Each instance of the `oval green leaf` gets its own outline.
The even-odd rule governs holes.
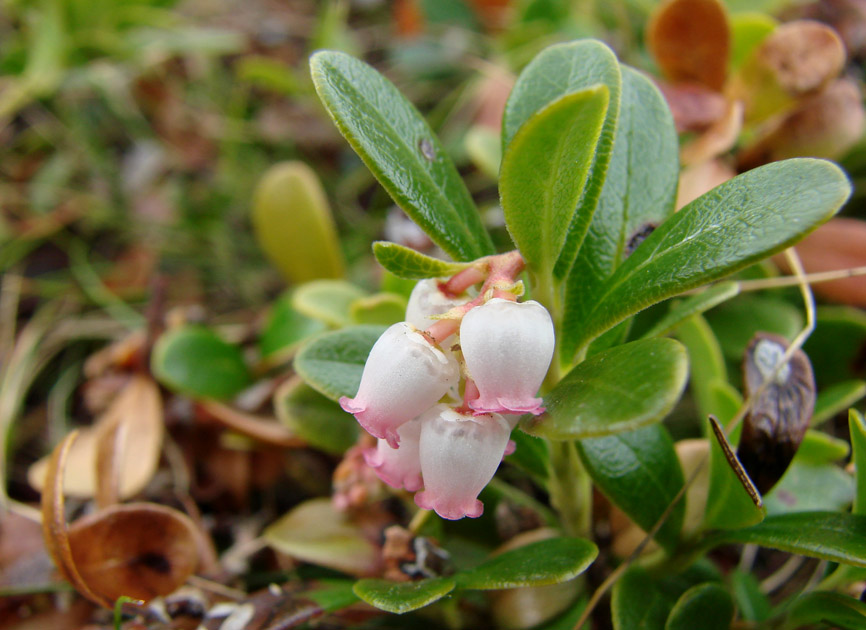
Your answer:
[[[366,360],[372,347],[384,331],[385,327],[365,325],[353,327],[325,334],[312,341],[301,350],[295,358],[294,365],[296,371],[311,387],[333,400],[337,400],[342,396],[353,396],[357,393]]]
[[[749,528],[723,531],[707,538],[704,546],[711,547],[727,543],[749,543],[783,551],[859,567],[866,567],[866,516],[834,512],[800,512],[767,517],[762,523]]]
[[[609,93],[609,102],[602,129],[581,197],[555,268],[557,277],[564,278],[572,265],[586,233],[600,196],[611,156],[620,108],[621,70],[615,54],[604,44],[597,40],[588,39],[550,46],[537,55],[520,74],[506,104],[503,116],[503,154],[522,126],[537,112],[562,97],[598,85],[607,86]]]
[[[856,492],[852,508],[853,514],[866,514],[866,420],[856,409],[850,409],[849,414],[849,426],[852,449],[852,460],[855,466]]]
[[[155,377],[167,388],[195,398],[229,399],[252,383],[252,378],[239,347],[227,342],[210,329],[203,326],[189,325],[167,331],[156,341],[151,358],[151,369]]]
[[[464,589],[489,590],[549,585],[564,582],[572,579],[587,569],[597,556],[599,549],[589,540],[574,538],[553,538],[532,543],[503,553],[471,569],[460,572],[454,576],[458,587]]]
[[[292,307],[300,313],[308,317],[319,320],[333,327],[343,327],[351,324],[351,306],[354,301],[365,296],[365,292],[357,286],[342,280],[329,280],[325,279],[308,282],[298,287],[294,292],[292,300]]]
[[[405,316],[407,304],[407,299],[400,295],[392,293],[384,292],[356,299],[351,303],[349,312],[352,322],[356,324],[390,325],[405,320]]]
[[[667,314],[643,334],[641,338],[649,338],[663,335],[671,331],[685,320],[694,315],[701,314],[738,295],[740,286],[736,282],[728,281],[718,283],[698,293],[673,304]]]
[[[601,333],[633,314],[664,299],[720,278],[795,243],[835,214],[850,194],[851,186],[845,174],[834,164],[821,160],[798,158],[769,164],[740,175],[690,203],[655,230],[614,273],[596,298],[597,302],[578,333],[576,347],[581,348]]]
[[[866,625],[866,603],[851,597],[838,593],[821,591],[809,593],[796,599],[792,605],[784,626],[785,630],[792,630],[797,628],[818,626],[822,627],[827,626],[844,630],[862,630]]]
[[[261,179],[254,194],[252,221],[256,238],[265,254],[290,283],[296,284],[322,278],[341,278],[345,270],[334,223],[326,196],[319,180],[314,171],[302,162],[286,162],[270,168]]]
[[[442,260],[425,255],[415,250],[394,243],[383,241],[373,242],[373,253],[379,263],[397,277],[417,280],[429,278],[452,276],[471,265],[464,263],[458,263]]]
[[[640,73],[626,66],[622,66],[622,90],[620,111],[612,154],[597,207],[579,253],[567,281],[562,345],[564,357],[572,357],[575,349],[573,344],[575,328],[571,323],[580,321],[592,309],[591,297],[634,248],[636,242],[673,213],[679,175],[678,139],[671,114],[662,95],[652,82]]]
[[[305,340],[325,331],[328,326],[320,320],[314,319],[300,313],[292,306],[292,294],[286,293],[276,300],[267,319],[258,342],[260,354],[266,359],[277,358],[290,355]]]
[[[290,379],[274,393],[273,403],[277,418],[296,435],[302,438],[312,446],[331,454],[342,454],[356,442],[359,434],[359,425],[353,417],[342,410],[337,403],[314,390],[298,379]]]
[[[828,386],[818,393],[810,425],[814,427],[830,419],[851,407],[866,395],[866,381],[860,380],[848,380]]]
[[[566,238],[578,201],[581,197],[608,107],[609,91],[603,84],[560,97],[531,116],[518,131],[504,154],[500,178],[500,196],[508,231],[530,268],[542,278],[549,277]]]
[[[525,430],[531,434],[556,440],[580,439],[605,435],[635,429],[660,419],[667,414],[680,397],[686,382],[688,363],[685,348],[678,342],[664,337],[627,343],[597,354],[576,366],[545,398],[546,413],[524,422]]]
[[[425,120],[388,79],[363,62],[343,53],[332,51],[319,51],[310,58],[311,72],[316,91],[339,130],[397,204],[446,252],[457,260],[471,260],[494,253],[492,244],[470,195],[451,160]]]
[[[576,443],[582,462],[601,492],[645,531],[650,531],[676,497],[684,484],[684,476],[671,438],[663,425],[655,424],[637,430],[619,433],[614,435],[582,440]],[[685,502],[680,500],[654,538],[667,549],[671,549],[676,545],[683,522]]]
[[[452,578],[441,577],[439,578],[430,578],[412,582],[394,582],[377,579],[364,579],[357,582],[353,589],[355,594],[361,599],[372,606],[391,613],[401,614],[424,607],[436,601],[449,594],[455,587],[455,582]]]
[[[692,587],[683,594],[674,606],[665,624],[665,630],[692,630],[696,628],[703,630],[729,630],[734,617],[735,609],[731,596],[721,585],[714,583],[707,583]]]
[[[380,558],[380,551],[366,537],[360,527],[347,520],[346,516],[335,508],[329,497],[312,499],[302,503],[264,530],[262,537],[267,544],[275,549],[300,560],[313,563],[354,575],[367,574],[374,570]]]

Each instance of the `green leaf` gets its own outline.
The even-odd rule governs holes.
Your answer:
[[[634,248],[634,243],[673,213],[679,176],[678,139],[671,114],[662,95],[650,80],[628,66],[622,66],[622,86],[621,105],[612,154],[596,210],[567,282],[564,321],[563,356],[574,356],[575,327],[568,322],[578,322],[592,309],[593,297],[603,284]]]
[[[850,380],[834,384],[827,387],[818,393],[810,425],[814,427],[819,425],[854,405],[866,395],[866,381],[860,380]]]
[[[580,439],[605,435],[638,428],[663,418],[678,400],[686,383],[688,363],[684,346],[666,337],[633,342],[615,347],[596,355],[577,365],[545,398],[546,413],[524,422],[524,430],[531,434],[556,440]]]
[[[852,450],[852,460],[855,466],[856,484],[856,492],[853,503],[852,512],[856,514],[866,514],[866,420],[857,410],[851,409],[849,413],[849,427]]]
[[[394,243],[383,241],[373,242],[373,252],[378,262],[386,269],[400,278],[420,279],[451,276],[470,266],[469,264],[450,262],[427,256],[415,250]]]
[[[405,316],[407,304],[407,299],[400,295],[384,292],[355,299],[350,305],[349,314],[353,324],[367,324],[390,325],[405,320]]]
[[[732,418],[726,416],[720,406],[728,407],[726,397],[723,392],[721,401],[716,393],[719,388],[730,389],[727,379],[727,370],[723,354],[717,338],[704,317],[700,315],[694,315],[680,323],[675,332],[677,338],[684,344],[688,351],[690,371],[690,389],[696,404],[699,418],[706,418],[711,414],[717,416],[724,424]]]
[[[660,423],[635,430],[604,437],[586,439],[578,442],[577,447],[583,463],[592,478],[604,495],[645,531],[650,531],[672,502],[684,485],[683,472],[672,441],[666,429]],[[684,501],[679,501],[655,537],[658,542],[667,549],[671,549],[676,545],[683,522],[685,507]]]
[[[348,282],[340,280],[316,280],[301,285],[293,293],[292,304],[293,308],[305,316],[322,321],[331,326],[338,327],[349,326],[352,322],[350,313],[352,303],[357,299],[365,296],[365,292],[358,287]]]
[[[741,616],[746,620],[751,621],[762,622],[769,618],[772,613],[772,605],[768,597],[764,594],[756,577],[750,573],[745,572],[735,568],[730,575],[731,590]]]
[[[452,162],[425,120],[392,83],[367,64],[348,55],[333,51],[319,51],[310,58],[311,73],[317,93],[340,131],[393,199],[442,249],[457,260],[471,260],[494,253],[492,244],[470,195]]]
[[[213,331],[203,326],[187,325],[167,331],[156,341],[151,358],[151,370],[160,383],[172,390],[197,398],[229,399],[248,386],[253,381],[240,349],[224,340]]]
[[[821,160],[799,158],[772,163],[745,173],[721,185],[689,204],[656,229],[612,275],[579,332],[576,347],[581,348],[601,333],[644,308],[672,296],[720,278],[795,243],[833,215],[849,196],[851,187],[844,173],[832,163]]]
[[[323,612],[334,612],[345,608],[359,600],[353,590],[354,583],[347,580],[325,579],[327,580],[317,580],[318,589],[303,591],[303,598],[311,600],[321,608]]]
[[[290,283],[296,284],[322,278],[342,278],[345,272],[344,264],[334,223],[325,193],[315,172],[303,162],[287,162],[271,167],[263,176],[256,189],[253,202],[252,221],[255,234],[261,248],[274,265]]]
[[[464,140],[464,144],[466,152],[473,164],[483,173],[495,181],[498,177],[502,156],[502,147],[499,133],[484,125],[475,125],[468,130]]]
[[[274,393],[273,402],[277,418],[295,434],[307,441],[311,446],[332,454],[341,455],[356,442],[359,434],[358,424],[352,416],[346,413],[334,402],[297,379],[293,379],[288,381]]]
[[[676,599],[660,589],[655,578],[641,568],[633,565],[615,584],[612,591],[611,611],[614,630],[663,630],[670,611]]]
[[[848,442],[843,439],[837,438],[820,431],[811,429],[806,431],[804,438],[797,451],[794,460],[812,464],[824,464],[836,462],[847,457],[850,451]]]
[[[542,278],[549,277],[566,238],[578,201],[581,197],[608,107],[609,91],[603,84],[562,96],[535,113],[523,124],[505,151],[500,176],[500,196],[508,230],[530,268]]]
[[[298,312],[292,305],[293,298],[289,292],[275,300],[258,342],[260,354],[266,358],[288,356],[305,340],[324,331],[327,327],[325,323],[319,320],[308,317]]]
[[[549,470],[550,456],[548,444],[545,440],[531,436],[523,431],[512,431],[511,438],[515,443],[515,451],[506,457],[505,461],[515,465],[531,475],[542,487],[546,487]]]
[[[718,440],[713,435],[710,439],[710,481],[704,521],[704,525],[709,528],[734,529],[748,526],[760,522],[764,517],[764,511],[761,506],[757,506],[730,465],[723,449]],[[725,438],[729,452],[733,454],[734,450]]]
[[[809,357],[813,365],[817,385],[820,390],[832,384],[856,378],[862,379],[866,375],[862,366],[858,359],[866,349],[866,312],[852,307],[823,306],[816,309],[816,327],[804,344],[803,349]]]
[[[725,357],[730,360],[738,363],[742,360],[747,345],[757,332],[774,333],[791,340],[802,330],[804,322],[801,310],[785,300],[749,294],[744,294],[722,305],[705,315],[707,321],[713,329]]]
[[[862,630],[866,625],[866,603],[852,597],[838,593],[837,592],[812,592],[795,599],[788,614],[784,628],[788,630],[792,630],[806,626],[810,627],[819,624],[842,630]]]
[[[532,543],[500,554],[474,568],[460,572],[454,576],[458,587],[464,589],[492,590],[556,584],[570,580],[584,572],[595,559],[598,553],[597,547],[588,540],[575,538],[553,538]]]
[[[665,625],[665,630],[692,630],[696,628],[703,630],[729,630],[735,614],[734,604],[730,595],[721,585],[714,583],[706,583],[692,587],[681,596],[671,611]]]
[[[764,498],[767,515],[820,510],[842,510],[847,508],[855,497],[855,483],[851,476],[834,464],[819,464],[803,461],[798,453],[778,483]]]
[[[380,551],[367,538],[360,527],[350,522],[345,515],[334,507],[331,498],[310,499],[299,505],[265,529],[261,536],[267,544],[275,549],[300,560],[317,564],[351,574],[362,574],[372,572],[380,560]]]
[[[384,331],[384,326],[367,326],[353,327],[325,334],[312,341],[299,352],[294,361],[295,370],[312,387],[332,400],[337,400],[342,396],[353,396],[357,393],[366,360],[372,347]]]
[[[754,50],[770,33],[774,31],[778,23],[776,19],[769,15],[761,13],[757,13],[753,10],[747,13],[741,13],[730,16],[731,41],[730,54],[730,73],[735,72],[749,57]]]
[[[556,277],[563,278],[571,268],[597,205],[612,152],[620,106],[621,70],[615,55],[606,45],[597,40],[588,39],[550,46],[537,55],[524,69],[518,78],[506,104],[503,116],[503,153],[507,153],[508,147],[522,126],[537,112],[563,96],[598,85],[605,85],[609,91],[609,104],[593,162],[586,180],[586,184],[555,269]]]
[[[748,543],[792,553],[860,567],[866,567],[866,516],[834,512],[799,512],[767,517],[761,524],[745,529],[727,530],[708,537],[704,546],[709,547],[730,543]]]
[[[455,587],[455,582],[452,578],[442,577],[438,578],[430,578],[412,582],[394,582],[377,579],[364,579],[357,582],[354,587],[355,594],[365,602],[379,609],[393,613],[402,614],[428,605],[449,594]]]
[[[641,338],[649,338],[666,334],[671,331],[691,316],[704,313],[738,295],[739,291],[738,283],[730,281],[725,281],[712,286],[695,295],[686,298],[672,304],[669,312],[643,334]]]

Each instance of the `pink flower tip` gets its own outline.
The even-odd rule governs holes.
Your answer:
[[[543,402],[543,398],[536,398],[520,399],[500,397],[493,399],[482,397],[469,401],[469,407],[473,409],[474,415],[480,415],[492,413],[507,414],[509,415],[530,413],[534,415],[539,415],[545,411],[545,407],[541,406]]]
[[[365,406],[357,403],[355,399],[347,396],[343,396],[339,398],[339,403],[342,409],[347,412],[353,414],[361,412],[366,408]]]
[[[430,497],[430,491],[423,491],[415,494],[414,500],[417,505],[424,509],[433,509],[439,516],[448,520],[458,520],[465,517],[476,518],[480,516],[483,512],[483,504],[480,500],[472,499],[465,503],[459,502],[450,502],[439,500],[437,501],[435,496]]]

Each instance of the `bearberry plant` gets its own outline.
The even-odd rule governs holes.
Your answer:
[[[596,561],[599,571],[574,581],[565,605],[549,603],[539,622],[561,614],[555,627],[578,626],[612,588],[611,613],[614,628],[722,628],[765,620],[781,628],[828,619],[843,626],[863,611],[859,602],[836,591],[866,566],[866,519],[861,498],[853,511],[768,511],[762,499],[804,439],[815,383],[795,343],[769,336],[751,345],[745,402],[722,384],[693,383],[696,405],[679,412],[711,445],[689,465],[663,420],[680,400],[690,373],[700,366],[701,314],[738,294],[740,284],[720,280],[791,246],[836,213],[851,193],[848,179],[834,164],[818,159],[789,159],[745,172],[674,212],[679,172],[678,140],[669,110],[653,83],[597,41],[585,40],[548,47],[520,73],[504,111],[499,189],[501,206],[513,249],[498,252],[455,165],[424,119],[388,80],[363,62],[340,52],[320,51],[310,59],[315,89],[337,127],[395,202],[451,259],[439,260],[391,242],[373,243],[375,258],[392,275],[417,282],[401,323],[345,326],[315,338],[295,358],[295,369],[312,388],[338,402],[378,443],[362,444],[359,462],[402,497],[414,492],[412,534],[430,534],[454,559],[452,570],[416,572],[409,583],[367,578],[355,583],[354,595],[383,610],[402,613],[442,600],[457,603],[466,591],[536,586],[571,581]],[[762,597],[749,578],[705,558],[708,551],[740,543],[828,561],[808,590],[761,614],[744,608],[748,593]],[[489,528],[491,507],[504,495],[536,510],[549,527],[546,539],[481,562],[461,557],[460,526],[470,518]],[[616,510],[637,528],[639,544],[624,552],[609,548],[595,512]],[[747,467],[741,466],[728,440],[735,441],[744,417],[744,436],[753,435]],[[505,456],[522,481],[486,489]],[[854,416],[856,458],[865,459],[863,422]],[[703,504],[693,489],[704,484]],[[454,607],[442,611],[455,624]]]

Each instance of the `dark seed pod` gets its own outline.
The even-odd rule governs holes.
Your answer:
[[[786,471],[798,448],[809,425],[815,402],[815,382],[811,364],[807,356],[799,349],[794,352],[789,362],[776,369],[789,345],[786,339],[777,335],[759,332],[749,343],[744,358],[745,395],[754,398],[745,419],[737,453],[738,458],[760,492],[764,494],[774,486]]]

